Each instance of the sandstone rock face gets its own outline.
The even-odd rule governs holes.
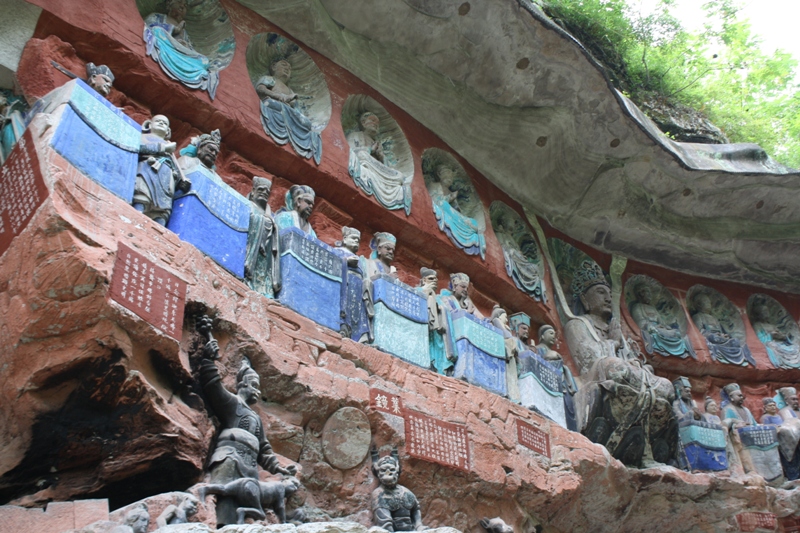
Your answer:
[[[190,358],[198,346],[193,320],[201,313],[211,313],[221,350],[219,365],[225,384],[232,389],[241,359],[246,356],[260,375],[264,401],[256,406],[284,464],[298,463],[304,487],[289,504],[290,510],[302,506],[310,516],[346,519],[370,527],[369,496],[375,485],[368,460],[344,471],[332,466],[325,451],[325,424],[343,407],[365,412],[374,440],[384,453],[398,445],[403,466],[400,482],[419,497],[425,525],[475,532],[483,516],[500,516],[520,532],[542,526],[547,531],[728,531],[740,511],[771,512],[781,517],[797,512],[797,492],[767,487],[762,478],[694,475],[668,467],[629,471],[603,448],[521,407],[477,387],[415,367],[371,347],[354,343],[255,293],[195,249],[140,214],[67,164],[47,143],[52,131],[45,116],[38,116],[31,126],[49,196],[0,260],[2,343],[6,351],[0,379],[0,436],[4,450],[0,481],[4,501],[31,504],[88,495],[108,496],[114,508],[146,496],[172,490],[185,490],[199,480],[215,431],[192,373]],[[108,297],[110,278],[120,241],[182,278],[188,285],[186,312],[180,344]],[[369,408],[370,387],[400,396],[405,408],[467,428],[471,459],[468,471],[460,471],[408,456],[403,418]],[[550,458],[517,443],[517,420],[531,424],[550,436]],[[64,253],[62,277],[46,274],[54,255]],[[296,528],[310,533],[324,526],[308,524]],[[230,532],[263,526],[231,526]],[[213,524],[213,516],[197,517]]]

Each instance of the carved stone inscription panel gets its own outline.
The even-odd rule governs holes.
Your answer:
[[[375,410],[386,413],[398,416],[403,417],[403,410],[402,401],[400,397],[382,390],[381,389],[371,388],[370,391],[370,407]]]
[[[551,459],[550,442],[549,435],[540,429],[519,419],[517,421],[518,442],[522,445]]]
[[[777,519],[775,514],[769,513],[748,512],[736,515],[736,519],[739,526],[739,530],[743,532],[753,532],[759,529],[773,531],[777,528]]]
[[[469,441],[466,426],[452,423],[444,422],[414,411],[405,410],[405,431],[407,450],[410,456],[469,472],[470,470],[470,462]]]

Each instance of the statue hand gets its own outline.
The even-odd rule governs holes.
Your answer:
[[[174,142],[167,142],[169,143],[164,143],[163,148],[163,152],[166,153],[174,153],[178,145]]]
[[[357,256],[351,256],[347,258],[347,265],[350,267],[357,267],[359,263],[359,260]]]
[[[191,182],[187,179],[179,179],[178,183],[176,184],[176,188],[181,191],[185,193],[189,191],[191,187]]]
[[[174,26],[173,31],[172,30],[173,35],[177,35],[183,31],[185,27],[185,21],[186,20],[182,21],[178,24]]]
[[[281,472],[285,475],[288,475],[293,476],[297,473],[297,469],[296,465],[288,465],[288,466],[284,468],[280,467],[279,468]]]
[[[203,349],[203,357],[211,359],[219,359],[219,348],[218,343],[216,339],[212,339],[210,342],[206,343]]]

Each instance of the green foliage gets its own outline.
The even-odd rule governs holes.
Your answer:
[[[798,62],[780,49],[769,56],[762,50],[758,38],[752,34],[749,22],[741,17],[735,0],[710,0],[704,6],[706,13],[705,29],[701,34],[688,32],[670,12],[674,0],[660,0],[652,14],[644,15],[631,8],[625,0],[544,0],[543,9],[558,23],[577,38],[607,69],[613,83],[637,104],[656,98],[689,106],[703,113],[734,142],[753,142],[759,144],[778,161],[796,168],[800,167],[800,97],[795,79]]]

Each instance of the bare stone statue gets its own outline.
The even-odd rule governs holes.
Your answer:
[[[280,289],[281,284],[279,239],[275,227],[275,223],[268,202],[272,184],[269,179],[261,177],[253,177],[252,191],[248,197],[251,203],[251,209],[244,272],[245,281],[254,290],[272,299]]]
[[[451,311],[463,309],[477,318],[481,319],[485,318],[481,312],[475,306],[468,294],[470,285],[470,279],[468,275],[463,273],[455,273],[450,275],[450,290],[443,289],[440,294],[442,303]]]
[[[147,533],[150,521],[150,517],[147,505],[143,503],[136,505],[134,508],[127,512],[122,524],[111,530],[111,533]]]
[[[166,507],[156,521],[158,528],[164,527],[168,525],[188,523],[190,517],[197,513],[200,502],[196,497],[189,493],[185,493],[177,505],[170,505]]]
[[[505,343],[506,359],[506,381],[508,398],[515,403],[520,403],[520,393],[518,383],[518,359],[519,351],[517,345],[517,340],[513,335],[510,328],[508,316],[505,310],[496,304],[492,312],[491,321],[493,325],[502,331]]]
[[[237,508],[237,524],[244,524],[247,517],[257,520],[262,520],[266,518],[264,510],[269,509],[273,511],[281,523],[287,523],[287,519],[285,506],[286,500],[300,488],[300,482],[294,477],[288,477],[280,481],[258,482],[256,486],[251,479],[239,478],[225,484],[210,484],[202,486],[198,489],[200,497],[204,500],[207,494],[212,494],[234,498],[241,506]]]
[[[395,447],[390,455],[379,458],[377,449],[373,447],[371,452],[372,460],[372,470],[379,483],[379,487],[373,491],[371,499],[373,518],[373,524],[390,532],[403,531],[421,531],[428,528],[422,525],[421,511],[419,503],[415,495],[407,488],[398,484],[401,468],[399,457]]]
[[[673,381],[677,397],[673,404],[673,411],[676,417],[679,421],[688,420],[694,420],[701,421],[703,417],[691,395],[691,386],[688,378],[682,376]]]
[[[419,285],[416,289],[417,293],[426,298],[428,312],[429,348],[432,368],[440,374],[447,375],[452,374],[455,357],[451,352],[450,346],[445,341],[445,336],[447,329],[447,319],[437,291],[438,285],[438,275],[436,271],[423,266],[420,270],[420,280]]]
[[[91,62],[86,64],[87,79],[87,83],[90,87],[103,96],[109,96],[115,77],[110,68],[105,65],[100,65],[98,66]]]
[[[314,190],[310,187],[303,185],[292,185],[285,196],[285,206],[280,209],[275,217],[275,221],[280,230],[290,227],[296,227],[303,231],[307,236],[316,238],[316,234],[308,219],[313,211],[316,196]]]
[[[488,533],[514,533],[514,529],[509,525],[505,523],[505,521],[498,517],[496,517],[491,519],[487,518],[482,518],[479,522],[480,526]]]

